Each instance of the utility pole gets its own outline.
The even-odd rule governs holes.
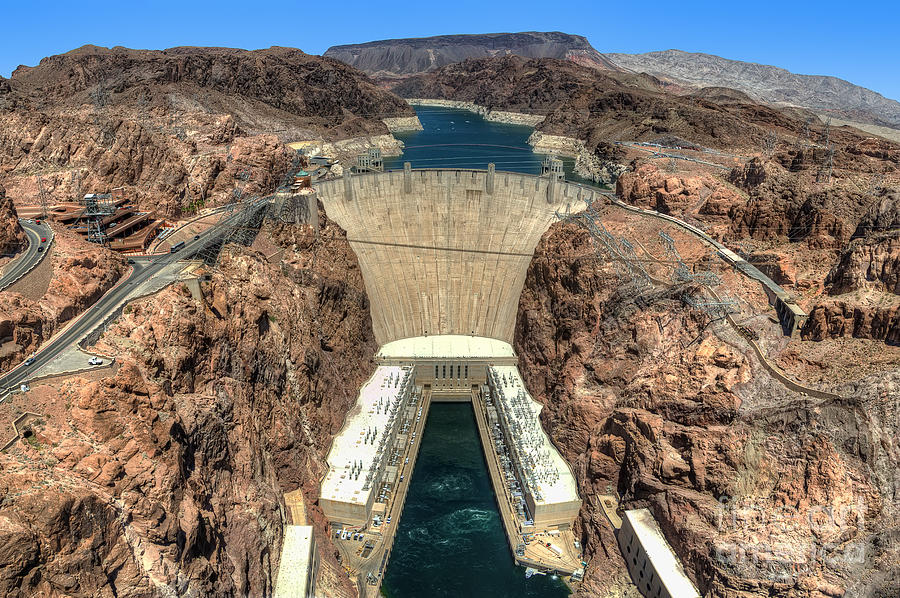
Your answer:
[[[45,220],[47,219],[49,212],[49,201],[42,181],[42,177],[38,175],[37,179],[41,209],[41,218]]]

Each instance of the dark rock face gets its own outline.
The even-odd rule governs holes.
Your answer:
[[[524,32],[512,33],[437,36],[433,37],[386,40],[330,47],[323,55],[340,60],[373,76],[389,78],[422,73],[471,58],[508,55],[516,55],[528,58],[553,58],[569,60],[583,65],[608,69],[617,69],[603,54],[596,51],[584,37],[557,32]]]
[[[18,217],[11,199],[6,196],[6,190],[0,185],[0,256],[11,255],[20,251],[24,248],[23,244],[26,240],[25,232],[20,225],[18,221]]]
[[[14,90],[65,104],[75,99],[114,105],[140,96],[144,105],[152,104],[155,88],[173,86],[196,92],[201,103],[206,100],[213,104],[233,102],[239,98],[245,102],[259,101],[267,108],[282,111],[288,116],[317,118],[333,127],[357,115],[366,118],[372,115],[399,116],[412,114],[411,109],[395,97],[377,88],[370,80],[339,62],[308,55],[297,49],[275,47],[264,50],[249,51],[226,48],[174,48],[158,51],[86,46],[71,52],[46,58],[36,67],[19,67],[9,80]],[[247,128],[238,111],[234,111],[239,126]]]
[[[738,148],[758,150],[768,132],[774,128],[787,135],[798,135],[803,129],[804,121],[777,109],[757,103],[721,103],[700,97],[673,95],[665,83],[649,75],[600,71],[566,61],[544,58],[531,60],[518,56],[470,59],[398,81],[391,88],[401,96],[470,101],[490,108],[546,115],[546,119],[536,127],[546,133],[575,137],[593,144],[615,140],[636,141],[654,141],[678,138],[691,144],[733,151]],[[857,135],[846,135],[846,139],[861,140]],[[895,147],[890,144],[877,142],[878,147]],[[844,157],[839,155],[834,159],[839,163]]]

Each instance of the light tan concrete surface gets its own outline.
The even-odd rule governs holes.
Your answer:
[[[418,170],[363,174],[345,178],[315,184],[328,216],[347,231],[348,239],[359,260],[370,301],[374,332],[379,345],[403,338],[444,334],[476,335],[512,343],[518,300],[536,244],[556,217],[555,212],[582,211],[585,197],[593,199],[595,192],[575,185],[524,174],[496,172],[491,186],[488,171],[460,170]]]

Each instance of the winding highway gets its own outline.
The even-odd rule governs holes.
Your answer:
[[[36,224],[27,220],[19,220],[20,224],[23,228],[27,236],[28,244],[26,251],[15,259],[6,273],[0,276],[0,291],[4,290],[18,280],[39,263],[47,255],[49,248],[53,241],[51,228],[46,223]],[[47,242],[42,243],[41,238],[48,238]],[[43,245],[43,251],[38,250]]]
[[[238,210],[185,244],[178,252],[159,256],[135,258],[131,258],[132,270],[129,276],[123,279],[86,310],[81,315],[48,341],[43,344],[34,356],[34,360],[30,365],[21,364],[0,377],[0,397],[20,386],[63,351],[80,341],[96,327],[100,325],[124,302],[137,286],[145,282],[169,265],[183,258],[190,257],[217,241],[227,231],[230,224],[239,222],[243,210],[260,209],[270,198],[264,198],[245,205],[242,210]]]

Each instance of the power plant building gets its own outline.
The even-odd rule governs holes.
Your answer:
[[[300,525],[286,525],[284,535],[281,557],[274,594],[274,598],[315,598],[315,586],[319,565],[319,558],[312,526]]]
[[[505,441],[516,477],[521,484],[524,502],[535,529],[569,529],[582,506],[574,477],[568,465],[562,458],[541,426],[539,416],[542,406],[532,398],[525,388],[517,367],[509,366],[491,366],[488,370],[488,386],[497,415],[496,419]]]
[[[633,581],[643,595],[648,598],[700,598],[700,594],[685,572],[680,562],[663,535],[652,513],[647,508],[625,511],[618,537],[621,552]]]
[[[329,471],[321,485],[319,503],[329,521],[363,528],[370,520],[375,499],[385,473],[386,464],[395,447],[401,412],[408,404],[410,398],[416,390],[414,383],[414,366],[378,366],[373,375],[361,389],[357,403],[348,416],[343,428],[334,439],[328,457]]]

